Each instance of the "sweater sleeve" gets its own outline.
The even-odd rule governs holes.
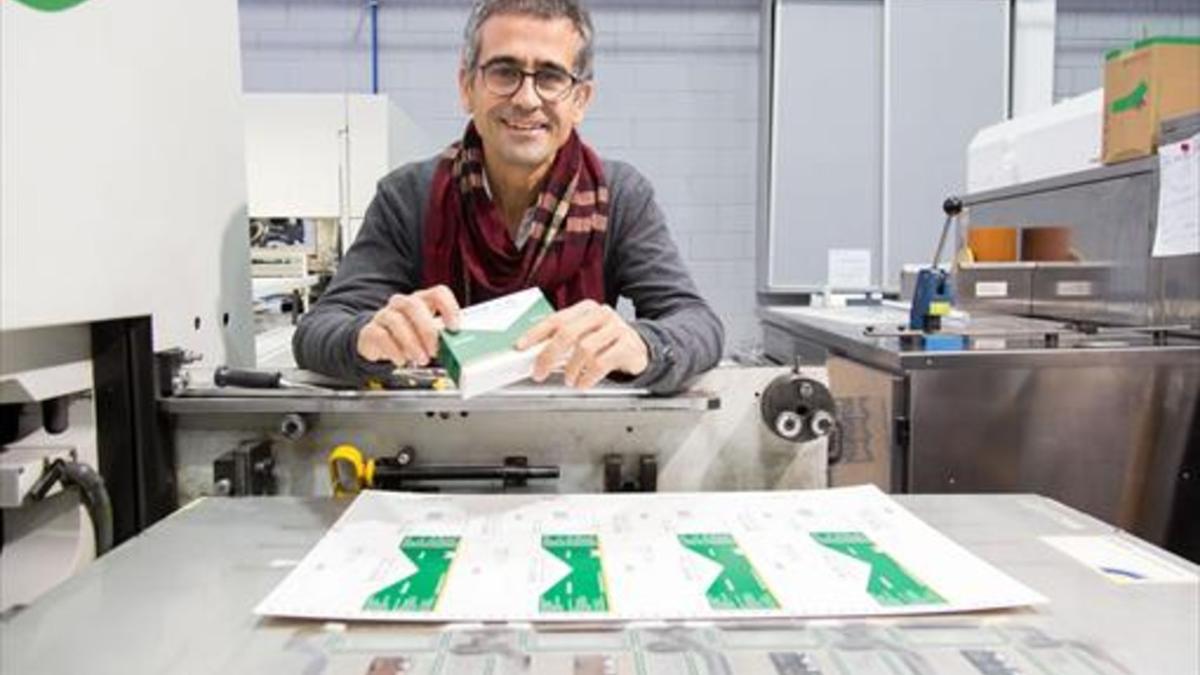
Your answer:
[[[612,240],[607,273],[612,276],[615,293],[630,298],[635,309],[634,327],[647,344],[650,357],[647,369],[629,383],[647,388],[656,393],[671,393],[683,389],[690,378],[717,365],[723,350],[724,331],[720,320],[699,293],[670,235],[664,214],[655,202],[652,188],[647,180],[630,167],[618,164],[614,173]]]
[[[357,354],[357,338],[362,328],[393,294],[416,291],[420,278],[420,252],[419,229],[423,207],[418,165],[410,165],[381,180],[376,194],[368,208],[357,238],[343,258],[329,287],[299,322],[293,340],[293,351],[299,367],[343,379],[358,380],[390,370],[391,364],[368,362]]]

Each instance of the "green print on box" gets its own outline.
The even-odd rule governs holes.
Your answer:
[[[706,590],[706,596],[710,607],[719,610],[759,609],[775,609],[780,606],[751,563],[738,546],[732,535],[725,533],[712,534],[679,534],[678,539],[684,547],[721,565],[722,571],[715,581]]]
[[[543,535],[542,548],[571,567],[571,572],[540,596],[539,611],[550,613],[575,612],[607,612],[609,605],[598,538],[594,535]]]
[[[535,287],[463,309],[459,317],[459,330],[440,332],[438,358],[465,398],[524,379],[531,374],[537,353],[533,350],[518,351],[513,347],[519,338],[542,319],[555,312],[539,288]]]
[[[418,567],[417,571],[401,580],[378,591],[369,597],[363,608],[368,611],[405,612],[428,612],[434,610],[442,592],[460,537],[410,536],[403,539],[400,545],[400,551]]]
[[[69,9],[85,1],[86,0],[16,0],[34,9],[49,12],[55,12]]]
[[[860,532],[814,532],[810,535],[818,543],[834,551],[868,563],[871,568],[867,591],[882,606],[898,606],[936,604],[944,604],[945,600],[934,591],[910,574],[889,555],[879,550],[871,540]]]
[[[1131,110],[1139,109],[1145,105],[1148,86],[1145,81],[1140,81],[1135,89],[1127,95],[1113,101],[1110,107],[1112,113],[1119,113]]]

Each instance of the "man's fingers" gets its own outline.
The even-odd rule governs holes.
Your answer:
[[[567,385],[574,385],[581,373],[591,370],[602,353],[610,348],[621,337],[622,327],[619,323],[609,322],[579,340],[564,369],[564,377]]]
[[[566,325],[587,314],[604,307],[592,300],[583,300],[567,308],[558,311],[540,321],[527,331],[517,342],[515,346],[518,350],[522,350],[540,342],[556,333],[559,328]]]
[[[451,330],[457,330],[460,308],[452,291],[444,285],[440,285],[421,291],[416,294],[422,299],[431,311],[441,317],[446,327]]]
[[[402,365],[406,359],[400,347],[392,338],[386,329],[378,323],[373,321],[363,326],[358,339],[358,352],[365,359],[372,361],[390,361],[398,365]]]
[[[427,365],[429,361],[429,355],[422,346],[416,332],[410,324],[406,316],[388,307],[376,314],[376,321],[385,328],[391,337],[401,348],[406,360],[422,365]],[[404,365],[401,361],[397,365]]]
[[[523,350],[542,341],[546,338],[554,333],[561,321],[556,313],[543,319],[537,323],[522,335],[514,345],[516,349]]]
[[[438,324],[426,303],[414,296],[401,296],[400,300],[394,300],[390,303],[407,318],[410,327],[415,333],[420,342],[424,352],[431,355],[437,353],[438,333],[439,328]]]
[[[444,325],[456,330],[458,322],[459,306],[452,292],[443,284],[408,295],[395,293],[388,300],[387,305],[376,313],[372,319],[360,332],[356,346],[360,355],[369,360],[388,359],[400,366],[412,364],[427,365],[438,350],[438,333]]]
[[[593,306],[585,312],[573,312],[576,318],[560,324],[539,356],[534,366],[534,381],[543,381],[554,366],[566,358],[584,336],[599,328],[610,320],[611,310],[598,306]]]
[[[617,368],[623,356],[622,351],[627,348],[624,340],[619,340],[603,351],[588,363],[579,377],[570,384],[579,389],[586,389],[594,386]]]

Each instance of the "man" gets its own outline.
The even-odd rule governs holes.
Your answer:
[[[585,389],[608,376],[662,393],[680,390],[689,377],[714,366],[722,351],[723,329],[683,266],[646,179],[624,163],[600,160],[575,132],[595,93],[592,80],[593,30],[588,13],[574,0],[479,0],[471,12],[458,80],[462,105],[471,118],[463,138],[437,158],[402,167],[381,180],[358,237],[346,255],[332,284],[298,326],[293,345],[299,366],[337,376],[364,378],[400,365],[426,365],[436,356],[438,329],[457,327],[458,308],[538,285],[558,310],[519,339],[518,350],[548,340],[534,367],[534,379],[542,382],[563,359],[566,384]],[[620,295],[632,299],[637,318],[630,324],[613,310]]]

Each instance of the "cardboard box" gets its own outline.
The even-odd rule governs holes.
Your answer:
[[[1139,41],[1129,50],[1115,50],[1107,54],[1104,81],[1103,163],[1110,164],[1153,154],[1159,142],[1159,126],[1163,120],[1181,116],[1200,110],[1200,36],[1194,37],[1154,37]]]
[[[514,343],[528,330],[554,310],[539,288],[536,287],[462,309],[460,315],[458,331],[442,330],[439,340],[439,359],[465,399],[528,378],[532,373],[533,366],[545,343],[520,351],[514,350]]]
[[[1017,251],[1018,231],[1016,227],[990,226],[986,227],[971,227],[967,234],[967,245],[975,262],[1008,262],[1017,260]]]

